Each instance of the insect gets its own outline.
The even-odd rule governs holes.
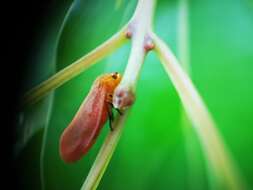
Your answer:
[[[95,142],[98,135],[101,129],[109,117],[109,125],[112,131],[113,112],[112,111],[113,106],[112,102],[113,94],[114,90],[119,83],[121,79],[120,73],[114,72],[116,73],[106,74],[98,77],[93,84],[87,96],[84,100],[78,111],[71,122],[68,126],[63,132],[60,139],[60,155],[62,159],[66,162],[74,162],[78,160],[89,151],[89,150]],[[118,110],[117,110],[120,114],[122,113]]]

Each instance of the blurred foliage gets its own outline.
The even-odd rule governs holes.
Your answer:
[[[207,1],[195,0],[189,2],[189,27],[191,75],[194,83],[208,106],[218,125],[218,129],[221,133],[224,139],[247,182],[253,187],[253,168],[252,164],[253,156],[252,148],[253,144],[252,132],[253,120],[253,63],[253,9],[252,2],[245,0],[219,0]],[[123,134],[98,189],[209,189],[213,187],[208,176],[207,166],[201,146],[192,128],[182,122],[182,110],[179,98],[174,88],[155,55],[151,52],[145,60],[137,89],[137,98],[126,124]],[[66,164],[60,159],[58,150],[59,138],[62,132],[74,116],[82,101],[87,94],[94,79],[99,75],[106,72],[117,71],[123,73],[129,53],[130,47],[130,41],[128,44],[66,84],[56,90],[48,130],[45,157],[45,181],[46,189],[79,189],[86,177],[105,136],[109,130],[108,123],[104,128],[97,142],[90,152],[80,161],[74,164]],[[74,1],[74,5],[62,33],[58,48],[56,70],[60,70],[91,50],[104,41],[114,33],[129,20],[135,8],[136,1],[116,0],[88,0],[84,1]],[[178,17],[179,5],[178,1],[164,1],[158,0],[154,21],[154,29],[171,47],[174,52],[178,55]],[[42,131],[34,136],[22,152],[19,159],[25,188],[30,189],[40,188],[39,173],[39,159]],[[49,47],[60,25],[59,24],[70,3],[62,6],[59,0],[59,12],[55,12],[57,20],[49,22],[52,29],[47,34],[52,36],[47,41]],[[40,55],[44,60],[49,59],[44,55]],[[37,61],[38,65],[46,63]]]

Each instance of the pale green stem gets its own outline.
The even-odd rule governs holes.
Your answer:
[[[154,4],[155,4],[154,0],[139,0],[136,10],[136,11],[130,23],[132,31],[132,42],[132,46],[126,69],[124,73],[124,75],[121,82],[118,88],[122,88],[135,89],[136,84],[146,53],[145,48],[144,50],[145,39],[145,35],[147,38],[147,34],[150,29],[152,21],[153,15]]]
[[[40,156],[40,178],[41,186],[41,190],[45,190],[46,184],[45,178],[44,163],[46,147],[48,131],[50,118],[52,110],[53,103],[52,102],[49,106],[48,111],[49,109],[48,113],[47,120],[45,123],[45,124],[42,140]],[[54,94],[52,93],[50,93],[48,97],[53,99]]]
[[[81,190],[92,190],[96,189],[103,175],[112,156],[116,146],[118,142],[122,132],[124,124],[124,122],[127,117],[129,110],[125,112],[123,116],[117,117],[117,119],[113,122],[113,126],[114,130],[109,133],[106,138],[103,144],[89,173],[84,183],[81,188]]]
[[[153,13],[154,6],[155,4],[154,0],[139,0],[138,4],[133,17],[130,22],[130,25],[128,29],[134,29],[131,31],[132,35],[132,47],[127,67],[123,77],[122,82],[118,85],[126,90],[133,89],[138,79],[139,73],[145,57],[146,53],[144,49],[145,40],[145,36],[150,29]],[[91,190],[96,189],[104,173],[113,153],[116,146],[120,137],[121,132],[123,127],[124,121],[127,116],[127,112],[130,110],[127,110],[124,114],[115,121],[114,125],[115,130],[109,134],[104,142],[90,171],[81,189],[84,190]]]
[[[122,109],[126,106],[123,102],[129,102],[133,103],[133,99],[135,92],[136,86],[142,66],[147,52],[144,47],[150,42],[150,38],[148,34],[151,29],[151,24],[153,19],[153,15],[155,4],[155,0],[139,0],[136,10],[129,24],[129,29],[127,31],[131,33],[132,41],[132,46],[127,66],[122,79],[118,86],[115,90],[113,102],[114,107]]]
[[[47,136],[48,136],[49,122],[51,114],[53,103],[54,93],[52,92],[47,95],[50,97],[47,97],[52,99],[52,100],[50,105],[49,105],[47,121],[46,121],[43,134],[41,147],[40,158],[40,172],[41,190],[47,189],[46,188],[45,174],[44,167],[44,162],[46,150]],[[73,2],[70,7],[67,11],[67,12],[59,29],[59,31],[56,38],[55,45],[53,51],[54,51],[53,58],[53,62],[55,65],[56,68],[57,56],[57,52],[59,44],[60,39],[64,28],[71,12],[73,10],[74,4]]]
[[[190,63],[189,44],[189,32],[188,13],[188,0],[180,0],[179,5],[179,12],[178,31],[178,50],[180,61],[181,64],[184,70],[189,74],[190,72]]]
[[[198,170],[199,170],[198,164],[201,160],[197,153],[198,150],[195,141],[194,131],[192,130],[192,126],[183,107],[181,107],[181,122],[182,130],[184,137],[184,144],[186,153],[187,165],[187,185],[189,190],[193,190],[197,187],[202,187],[199,185],[199,181],[204,179],[205,176],[201,176],[201,178],[198,174]],[[178,57],[182,66],[182,67],[186,73],[190,76],[190,65],[189,42],[189,37],[188,4],[188,0],[180,0],[179,3],[179,7],[178,30],[177,35],[178,33]]]
[[[75,62],[62,70],[55,74],[50,78],[43,82],[26,93],[23,99],[23,106],[35,103],[51,91],[62,85],[88,68],[118,48],[122,45],[127,41],[127,39],[125,35],[126,31],[126,27],[123,27],[119,32],[114,35],[109,39],[105,42],[92,51]]]
[[[203,101],[192,82],[188,76],[183,70],[172,52],[166,44],[158,37],[153,33],[151,35],[155,45],[155,51],[159,57],[166,71],[170,77],[179,95],[187,114],[193,125],[197,133],[209,160],[216,175],[223,180],[225,186],[229,189],[239,190],[244,188],[241,178],[233,163],[222,139],[216,128],[216,126],[205,105]]]

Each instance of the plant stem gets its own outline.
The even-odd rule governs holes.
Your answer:
[[[132,39],[132,46],[128,63],[126,70],[124,74],[121,82],[115,91],[123,89],[127,92],[129,91],[132,93],[135,88],[142,65],[147,51],[146,52],[144,48],[146,41],[146,34],[150,31],[154,8],[155,2],[154,0],[139,0],[138,4],[133,17],[130,22],[128,29],[132,29],[131,33]],[[93,165],[81,189],[84,190],[91,190],[96,189],[109,162],[120,137],[125,119],[126,119],[128,110],[127,110],[122,117],[117,118],[114,125],[115,130],[108,135],[103,144]],[[129,98],[129,96],[124,96]],[[114,105],[116,108],[118,107]]]
[[[153,15],[155,4],[155,0],[139,0],[136,10],[130,22],[129,27],[132,39],[132,46],[126,69],[121,82],[115,91],[114,95],[114,99],[113,103],[115,108],[123,108],[133,103],[135,90],[141,68],[143,64],[147,51],[145,48],[146,43],[149,43],[149,38],[148,34],[151,30],[151,24],[153,19]]]
[[[145,48],[144,50],[145,37],[150,29],[153,16],[154,1],[152,0],[140,0],[137,6],[136,11],[131,22],[132,26],[132,46],[126,69],[120,85],[118,86],[124,86],[126,85],[131,87],[129,88],[135,88],[138,78],[146,53]]]
[[[198,93],[192,82],[188,76],[183,70],[172,52],[161,39],[152,32],[152,38],[154,41],[155,47],[155,51],[159,57],[166,71],[170,77],[179,95],[187,114],[193,125],[197,133],[209,160],[214,171],[217,177],[223,181],[225,186],[229,189],[236,189],[234,190],[245,189],[243,184],[240,176],[235,167],[233,163],[222,139],[216,128],[216,126],[205,105],[202,99]]]
[[[199,150],[197,145],[195,141],[196,141],[195,131],[193,130],[192,125],[182,105],[180,108],[181,116],[180,121],[183,134],[184,138],[184,142],[185,150],[187,165],[187,185],[189,190],[193,190],[198,187],[203,188],[203,186],[200,186],[199,181],[204,179],[205,176],[200,178],[199,173],[199,169],[198,165],[201,161],[201,157],[197,154]],[[190,51],[189,40],[189,17],[188,13],[189,7],[188,0],[179,0],[178,27],[178,32],[177,30],[178,38],[177,40],[178,44],[178,58],[182,67],[186,73],[190,76],[190,56],[189,49]]]
[[[113,126],[114,130],[109,133],[106,138],[100,150],[92,167],[84,183],[81,188],[81,190],[92,190],[96,189],[105,171],[114,151],[122,132],[125,120],[127,117],[129,110],[125,112],[123,116],[117,117],[113,124]]]
[[[54,93],[55,92],[48,93],[48,98],[52,99],[51,100],[51,104],[49,105],[48,114],[47,120],[45,125],[43,134],[41,147],[40,158],[40,174],[41,190],[45,190],[46,189],[45,172],[45,162],[44,164],[45,159],[46,147],[47,140],[49,127],[49,123],[53,105]],[[67,11],[65,16],[64,17],[63,21],[60,26],[59,31],[56,37],[55,44],[53,51],[53,62],[56,69],[57,56],[57,52],[60,40],[63,30],[72,11],[74,6],[74,2],[72,2],[72,3]]]
[[[179,12],[178,37],[178,47],[179,59],[182,66],[186,73],[187,72],[189,75],[190,71],[190,63],[189,44],[189,37],[188,39],[189,33],[188,12],[188,0],[180,0],[179,5]]]
[[[126,31],[126,27],[123,27],[119,32],[114,35],[109,39],[105,42],[92,51],[75,62],[62,70],[55,74],[50,78],[40,84],[29,91],[25,94],[23,100],[23,104],[22,106],[30,105],[35,103],[52,90],[53,90],[62,85],[85,70],[89,67],[109,54],[118,48],[125,43],[127,39],[125,35]]]
[[[210,125],[214,126],[214,123],[209,114],[202,100],[196,90],[187,74],[182,69],[173,53],[171,51],[162,40],[153,33],[152,32],[152,37],[154,41],[155,45],[155,51],[158,55],[158,56],[161,60],[166,71],[170,77],[178,92],[184,106],[189,115],[192,119],[194,124],[198,126],[203,126]]]

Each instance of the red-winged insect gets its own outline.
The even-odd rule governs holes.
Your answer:
[[[109,124],[112,131],[112,124],[113,116],[112,107],[113,109],[112,100],[114,90],[120,82],[121,78],[120,73],[114,72],[116,73],[106,74],[98,77],[93,84],[91,88],[89,93],[83,102],[75,116],[71,122],[61,135],[60,142],[60,154],[62,159],[66,162],[74,162],[78,160],[89,151],[89,150],[95,142],[98,135],[101,129],[109,117]]]

